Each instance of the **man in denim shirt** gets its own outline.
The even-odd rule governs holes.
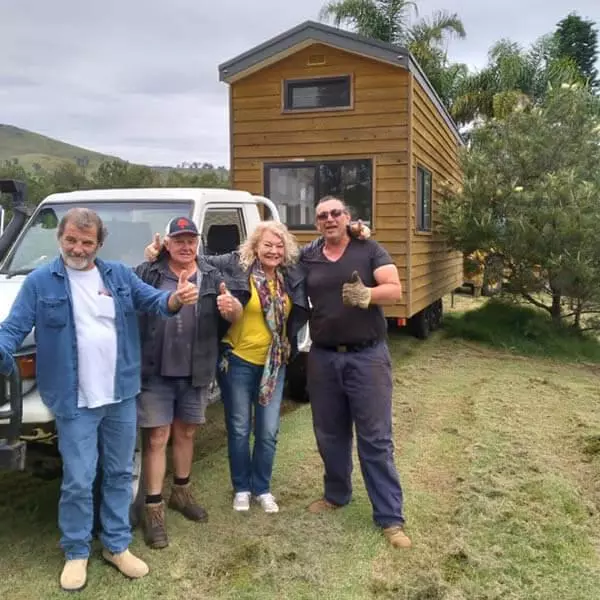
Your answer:
[[[174,292],[159,291],[144,283],[124,264],[99,260],[96,255],[107,233],[97,213],[85,208],[73,208],[66,213],[58,228],[60,256],[48,264],[35,270],[26,278],[6,320],[0,324],[0,372],[8,374],[15,368],[13,354],[34,326],[37,346],[37,381],[42,399],[55,416],[59,447],[63,462],[63,476],[59,506],[59,526],[62,532],[61,545],[67,559],[59,581],[63,590],[74,591],[85,587],[93,523],[93,486],[100,451],[102,470],[102,497],[100,511],[102,530],[103,558],[130,578],[140,578],[148,573],[148,565],[127,550],[132,539],[129,516],[133,456],[136,436],[136,397],[140,389],[140,348],[137,311],[157,313],[167,316],[175,313],[185,304],[196,304],[199,290],[182,275]]]

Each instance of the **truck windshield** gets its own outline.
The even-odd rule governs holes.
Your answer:
[[[108,202],[92,201],[73,204],[61,203],[44,205],[30,222],[3,264],[1,273],[26,273],[49,262],[58,255],[57,233],[59,222],[68,210],[74,206],[90,208],[99,214],[108,231],[108,235],[98,255],[102,259],[120,261],[132,267],[142,263],[144,248],[152,241],[154,233],[158,232],[162,235],[169,220],[174,217],[181,216],[192,217],[192,203],[185,201],[169,201],[160,202],[156,201],[122,201]]]

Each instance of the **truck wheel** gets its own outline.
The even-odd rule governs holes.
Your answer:
[[[132,530],[139,525],[141,519],[144,502],[144,488],[142,462],[142,437],[140,432],[138,432],[134,454],[132,479],[131,483],[132,489],[132,501],[130,505],[130,522]],[[96,478],[94,482],[93,492],[94,514],[94,523],[93,532],[96,537],[101,529],[100,512],[101,490],[102,480],[101,457],[99,456]]]
[[[419,339],[427,339],[431,332],[431,326],[430,315],[431,305],[430,305],[417,313],[410,318],[410,328],[413,335]]]
[[[442,299],[437,299],[429,308],[429,312],[430,330],[434,331],[440,328],[442,324],[443,320],[443,303]]]
[[[301,351],[288,365],[286,370],[287,390],[289,397],[296,402],[305,403],[309,401],[306,382],[307,382],[306,366],[307,360],[307,353]]]

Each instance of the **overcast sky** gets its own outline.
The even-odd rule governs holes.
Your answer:
[[[11,124],[135,162],[174,165],[187,159],[229,166],[227,85],[218,81],[218,64],[308,19],[316,20],[323,0],[303,0],[297,3],[286,0],[217,0],[209,10],[207,0],[106,0],[94,3],[77,0],[0,0],[0,123]],[[571,9],[600,24],[600,0],[506,0],[488,3],[484,0],[419,0],[419,15],[426,16],[439,7],[460,14],[468,34],[467,40],[452,42],[449,48],[451,58],[479,68],[485,63],[488,46],[504,36],[526,44],[552,29]]]

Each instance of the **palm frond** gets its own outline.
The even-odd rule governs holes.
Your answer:
[[[466,38],[466,32],[462,21],[456,13],[450,13],[446,11],[439,10],[434,13],[432,17],[421,19],[410,28],[410,37],[415,42],[421,42],[439,46],[450,39],[454,37],[461,39]]]

